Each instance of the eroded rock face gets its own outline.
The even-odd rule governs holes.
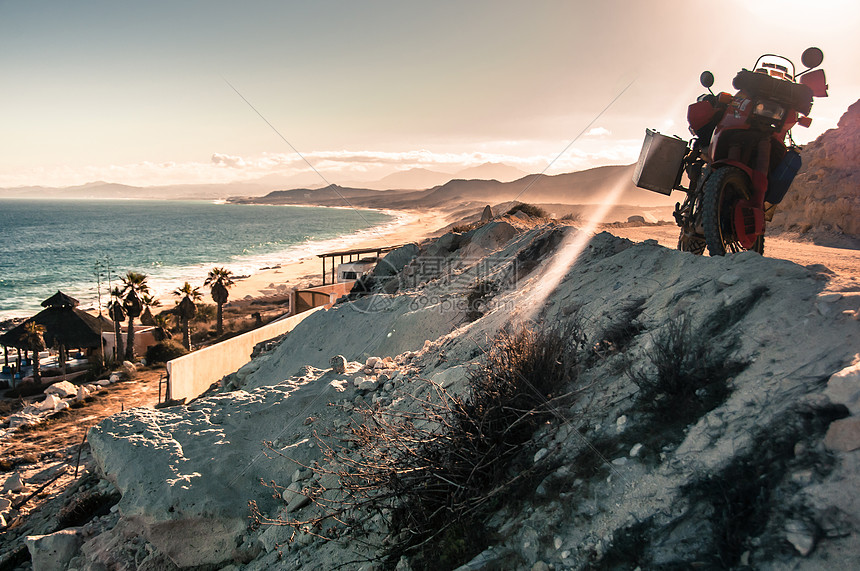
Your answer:
[[[845,311],[854,311],[860,298],[855,291],[831,292],[816,270],[748,252],[710,259],[599,233],[549,286],[546,265],[569,244],[552,240],[550,227],[522,233],[498,251],[490,234],[483,249],[510,260],[522,256],[535,263],[512,288],[499,290],[496,308],[468,323],[451,301],[466,295],[459,283],[474,283],[479,271],[451,264],[452,271],[398,296],[373,295],[310,316],[244,378],[245,390],[216,395],[187,406],[160,410],[135,409],[103,421],[89,436],[99,468],[120,488],[122,521],[142,529],[151,543],[177,565],[222,564],[245,552],[247,571],[284,565],[278,551],[288,551],[290,568],[327,569],[356,560],[355,541],[324,543],[308,532],[277,525],[248,529],[248,501],[255,501],[264,516],[305,520],[322,507],[308,497],[338,499],[337,462],[324,458],[314,435],[345,434],[362,406],[372,406],[390,418],[420,410],[420,403],[444,390],[462,397],[467,393],[469,375],[498,331],[517,323],[563,324],[579,319],[595,358],[583,360],[579,389],[588,395],[535,433],[527,458],[533,465],[557,465],[534,487],[535,502],[525,493],[515,509],[504,508],[487,519],[494,543],[473,560],[476,568],[504,560],[510,568],[582,568],[589,562],[624,565],[654,568],[692,561],[712,561],[721,533],[715,512],[726,502],[723,490],[741,491],[733,501],[739,510],[769,491],[771,503],[756,506],[759,517],[733,523],[747,550],[721,562],[758,568],[779,568],[791,558],[805,557],[811,568],[846,555],[860,561],[855,522],[860,520],[860,500],[854,500],[860,466],[856,409],[859,326]],[[725,381],[730,389],[724,399],[676,432],[646,411],[625,368],[649,371],[656,338],[682,315],[709,344],[730,347],[745,365]],[[598,342],[619,327],[631,336],[619,351]],[[504,264],[482,267],[480,277],[499,279]],[[828,442],[837,461],[830,466],[818,460]],[[594,442],[601,443],[599,460],[593,459]],[[388,531],[380,521],[377,530],[382,537]],[[279,483],[273,491],[259,481]],[[824,537],[806,532],[823,529]]]
[[[311,379],[300,378],[251,392],[238,391],[205,399],[186,408],[157,410],[138,408],[110,417],[91,430],[88,437],[98,468],[121,492],[120,510],[123,517],[138,522],[151,542],[180,566],[220,563],[228,559],[249,522],[248,500],[255,499],[262,510],[272,509],[275,502],[261,485],[259,480],[270,481],[272,474],[293,472],[297,465],[285,457],[264,448],[263,441],[274,442],[276,446],[289,448],[290,456],[301,461],[308,461],[307,448],[288,441],[297,418],[283,407],[289,397],[292,412],[296,405],[306,404],[317,396],[317,391],[308,391],[305,385]]]
[[[860,100],[849,107],[838,123],[838,128],[829,130],[804,147],[802,154],[803,165],[784,200],[780,204],[769,228],[792,231],[827,230],[860,238],[860,155]]]

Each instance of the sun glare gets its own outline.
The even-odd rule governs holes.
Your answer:
[[[584,224],[574,232],[570,233],[559,246],[558,251],[536,281],[536,286],[523,301],[523,305],[526,309],[524,316],[525,321],[533,320],[538,313],[543,308],[548,297],[553,293],[590,242],[598,226],[604,219],[612,207],[616,205],[627,185],[627,181],[620,181],[604,198],[599,207],[593,211]]]

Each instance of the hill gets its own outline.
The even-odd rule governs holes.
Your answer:
[[[833,233],[860,239],[860,140],[860,99],[850,106],[838,122],[838,127],[827,131],[803,149],[801,155],[803,164],[786,197],[779,206],[769,230],[781,230],[806,234],[815,239],[827,239],[822,234]]]
[[[366,189],[345,188],[310,190],[276,191],[261,197],[236,200],[245,203],[308,204],[330,206],[345,206],[344,198],[355,207],[409,209],[435,208],[447,210],[461,209],[466,206],[479,206],[515,200],[526,202],[560,204],[599,204],[619,186],[622,190],[618,204],[649,206],[666,206],[674,203],[674,199],[634,187],[632,180],[633,165],[623,166],[606,166],[573,173],[557,175],[528,175],[517,180],[509,182],[476,179],[472,180],[456,179],[423,191],[373,191]]]
[[[89,504],[71,494],[67,501],[83,514],[108,514],[60,531],[46,522],[44,543],[30,542],[34,558],[55,556],[62,540],[69,568],[162,568],[323,569],[367,565],[394,569],[494,569],[817,568],[838,564],[853,568],[860,562],[860,505],[852,499],[860,481],[857,452],[860,447],[860,376],[857,292],[834,290],[827,271],[748,253],[709,259],[601,233],[591,238],[570,227],[509,219],[423,243],[412,263],[376,273],[368,292],[313,314],[242,369],[222,380],[222,388],[186,406],[126,410],[98,424],[88,437],[101,483],[86,484]]]

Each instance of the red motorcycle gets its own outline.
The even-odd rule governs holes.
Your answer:
[[[690,130],[695,137],[689,142],[648,130],[633,180],[636,186],[668,195],[675,189],[688,193],[683,203],[676,203],[674,217],[681,230],[677,249],[702,255],[706,246],[711,256],[747,250],[763,253],[765,224],[772,219],[776,206],[784,197],[801,165],[799,150],[789,131],[796,124],[807,127],[811,124],[810,113],[813,97],[827,97],[827,86],[824,71],[817,68],[823,60],[823,54],[817,47],[804,50],[801,61],[807,69],[796,75],[794,64],[785,57],[768,54],[760,57],[751,71],[742,69],[732,81],[737,94],[711,92],[715,77],[708,71],[701,74],[700,82],[709,91],[688,107],[687,117]],[[681,184],[686,174],[687,186]]]

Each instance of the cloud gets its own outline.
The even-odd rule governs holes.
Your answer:
[[[212,163],[220,166],[224,166],[234,168],[241,168],[246,166],[246,163],[242,157],[235,156],[218,153],[214,153],[211,158]]]
[[[0,164],[0,188],[33,185],[64,187],[100,180],[138,186],[243,182],[273,176],[288,179],[297,175],[311,173],[309,163],[328,180],[334,183],[358,180],[376,180],[396,171],[414,168],[453,172],[485,163],[504,163],[527,172],[556,174],[612,164],[630,164],[636,160],[642,141],[608,140],[596,138],[580,141],[560,157],[556,154],[568,144],[563,141],[545,141],[533,144],[514,144],[508,141],[477,143],[468,146],[483,150],[464,152],[443,152],[426,149],[415,149],[402,151],[348,150],[329,150],[308,152],[301,156],[295,153],[268,153],[244,156],[214,152],[208,161],[165,162],[143,162],[121,165],[96,165],[73,168],[67,165],[20,170]]]
[[[601,127],[596,127],[589,130],[586,134],[586,136],[591,137],[600,137],[609,135],[612,133],[608,129]]]

